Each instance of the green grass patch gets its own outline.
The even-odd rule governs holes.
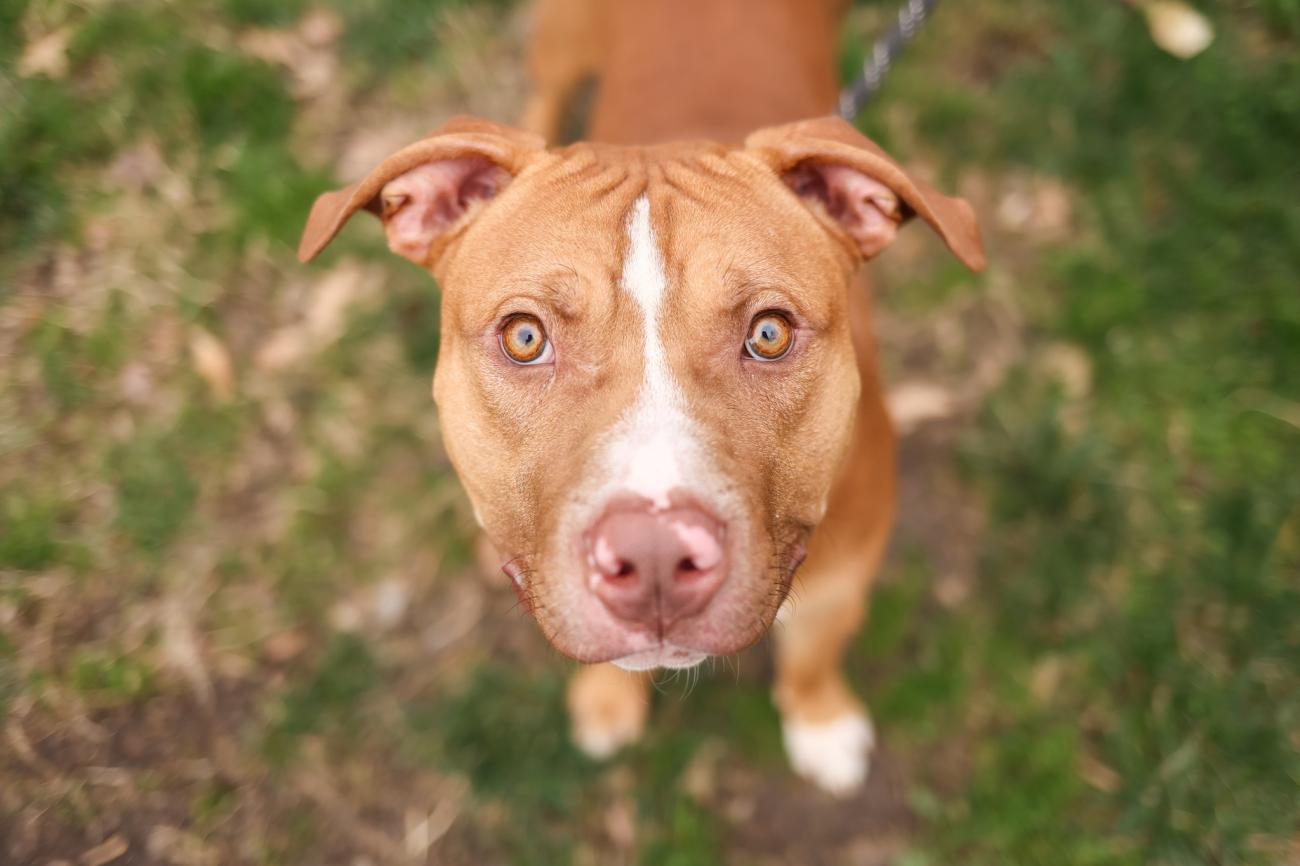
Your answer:
[[[86,647],[74,652],[68,674],[69,685],[98,705],[113,705],[144,699],[156,690],[156,674],[153,668],[143,660],[114,648],[96,648]]]
[[[111,151],[111,144],[93,122],[88,123],[82,102],[68,85],[40,78],[20,79],[0,66],[0,99],[6,106],[0,114],[0,200],[5,204],[0,210],[0,278],[6,274],[10,265],[23,260],[41,243],[70,233],[78,225],[77,197],[68,180],[71,165],[105,158]]]
[[[511,862],[543,865],[570,861],[587,789],[596,775],[596,765],[578,752],[570,742],[563,701],[563,681],[556,671],[517,671],[486,664],[476,669],[460,692],[440,700],[411,706],[407,715],[422,759],[466,773],[478,796],[503,802],[511,812],[499,842],[511,855]]]
[[[309,734],[329,735],[336,739],[353,735],[360,729],[364,711],[361,703],[366,694],[380,682],[378,665],[364,641],[354,635],[338,634],[331,639],[323,656],[310,673],[290,688],[277,703],[261,750],[273,766],[282,767],[294,757],[303,737]]]
[[[0,568],[11,568],[28,571],[38,571],[57,561],[60,552],[59,531],[59,509],[50,503],[33,499],[12,491],[0,498]]]
[[[993,863],[1267,863],[1270,840],[1291,838],[1300,826],[1300,757],[1286,734],[1300,713],[1300,641],[1292,624],[1300,614],[1294,539],[1300,506],[1300,434],[1272,409],[1297,399],[1300,376],[1300,217],[1300,177],[1293,142],[1300,139],[1300,51],[1261,52],[1251,33],[1294,40],[1295,4],[1284,2],[1246,9],[1235,3],[1210,7],[1218,38],[1201,58],[1179,63],[1154,47],[1140,18],[1127,7],[988,5],[991,21],[1005,20],[1013,7],[1057,37],[994,70],[984,91],[938,87],[943,49],[921,43],[890,82],[868,126],[880,125],[896,102],[919,120],[920,138],[941,148],[951,167],[1010,166],[1059,177],[1079,193],[1076,218],[1088,231],[1045,257],[1041,274],[1023,274],[1019,291],[1037,337],[1082,345],[1093,360],[1093,389],[1081,406],[1067,400],[1034,365],[1024,365],[995,395],[963,446],[963,464],[985,495],[991,512],[978,588],[959,625],[943,615],[901,643],[907,666],[873,702],[884,720],[925,720],[946,706],[948,730],[972,725],[977,757],[967,790],[932,811],[934,862]],[[898,646],[899,623],[907,620],[906,583],[877,595],[881,642]],[[1034,669],[1052,655],[1072,672],[1044,697],[1027,694]],[[944,726],[920,725],[926,736],[942,739]],[[1095,761],[1115,774],[1084,772]]]
[[[1116,849],[1107,834],[1096,832],[1088,821],[1108,818],[1087,808],[1088,795],[1078,775],[1079,756],[1078,731],[1068,722],[1053,723],[1030,716],[1022,723],[979,745],[974,775],[951,825],[957,828],[949,837],[942,862],[1056,864],[1143,863]]]
[[[439,44],[436,25],[447,10],[478,5],[489,5],[499,9],[509,7],[514,0],[493,0],[477,4],[462,0],[329,0],[344,22],[343,45],[346,55],[364,71],[366,86],[373,86],[381,77],[406,64],[435,62],[443,46]]]
[[[654,715],[655,727],[645,745],[638,748],[629,759],[636,772],[639,822],[642,836],[639,862],[644,866],[681,866],[685,864],[720,862],[722,849],[721,836],[716,817],[682,789],[683,776],[703,740],[700,727],[678,724],[658,713]],[[722,716],[730,721],[729,728],[741,741],[750,741],[764,732],[748,722],[743,704],[735,716]],[[759,762],[771,757],[771,743],[764,743],[757,754],[747,751],[747,742],[729,743],[737,753]],[[712,718],[716,723],[708,726],[716,729],[718,716],[700,713],[700,718]],[[767,719],[771,733],[778,731],[774,719]],[[707,686],[700,691],[717,691]]]
[[[642,866],[693,866],[697,864],[720,862],[721,841],[713,817],[688,797],[674,796],[659,805],[664,814],[655,834],[642,846],[639,861]]]
[[[522,671],[490,664],[478,667],[458,694],[409,707],[409,719],[422,760],[466,773],[478,796],[504,804],[511,815],[498,840],[512,855],[511,862],[546,864],[571,862],[580,827],[600,801],[604,768],[579,753],[570,742],[563,698],[565,680],[559,670]],[[779,751],[775,716],[765,695],[760,709],[746,690],[702,687],[696,692],[702,703],[674,702],[671,693],[659,698],[655,725],[646,742],[621,755],[615,764],[630,767],[639,781],[635,793],[639,815],[640,863],[666,866],[717,861],[722,847],[713,814],[680,793],[681,778],[701,742],[726,730],[735,736],[734,748],[750,757],[755,734],[771,733],[758,748],[758,755]],[[701,724],[677,724],[672,717],[684,711]]]
[[[22,686],[22,679],[17,669],[15,661],[17,653],[17,648],[13,640],[4,631],[0,629],[0,716],[5,716],[12,700],[20,693]]]
[[[184,527],[195,505],[198,494],[198,483],[192,475],[181,443],[172,438],[147,434],[118,446],[109,457],[108,470],[117,491],[117,527],[139,551],[160,556]]]
[[[89,334],[78,333],[66,326],[61,315],[55,314],[45,317],[34,329],[27,344],[38,359],[45,391],[57,409],[66,411],[85,407],[120,368],[127,355],[129,328],[121,293],[114,293],[110,299],[99,322]]]

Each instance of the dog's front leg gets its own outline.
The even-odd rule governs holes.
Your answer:
[[[867,775],[875,734],[867,710],[849,688],[842,670],[842,655],[863,618],[865,603],[862,578],[846,574],[810,573],[805,566],[801,579],[794,598],[782,613],[776,631],[776,680],[773,695],[781,715],[783,737],[787,755],[795,771],[831,794],[844,795],[861,786]]]
[[[611,664],[606,663],[582,667],[573,675],[568,685],[567,700],[573,741],[583,752],[596,759],[604,759],[639,739],[643,733],[649,707],[648,674],[627,672]]]

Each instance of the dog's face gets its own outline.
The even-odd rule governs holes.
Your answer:
[[[645,152],[580,146],[539,160],[507,186],[438,263],[444,295],[443,339],[434,389],[447,446],[487,533],[510,560],[508,568],[545,632],[561,650],[584,661],[619,659],[629,665],[684,665],[744,646],[760,635],[778,608],[811,528],[816,525],[851,429],[858,382],[845,312],[849,259],[772,172],[752,158],[704,146]]]
[[[918,185],[842,123],[821,121],[758,134],[739,150],[701,143],[637,149],[582,144],[552,152],[522,134],[478,122],[461,124],[397,155],[360,186],[321,198],[304,239],[304,256],[315,254],[358,206],[379,211],[394,250],[432,269],[443,290],[442,341],[434,388],[446,445],[481,522],[527,606],[556,648],[582,661],[614,661],[628,668],[681,667],[747,646],[770,625],[818,521],[851,433],[859,383],[847,322],[848,285],[857,263],[887,245],[903,216],[921,211],[962,257],[978,265],[978,241],[967,207]]]

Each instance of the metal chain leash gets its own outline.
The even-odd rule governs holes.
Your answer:
[[[841,92],[839,103],[839,115],[852,122],[877,92],[886,75],[906,44],[912,40],[939,0],[907,0],[899,11],[894,27],[881,39],[876,42],[869,56],[864,62],[858,77]]]

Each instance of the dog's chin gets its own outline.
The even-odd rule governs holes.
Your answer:
[[[610,661],[616,666],[627,671],[636,672],[662,668],[677,670],[694,667],[710,656],[706,653],[675,646],[669,643],[653,649],[630,654]]]

